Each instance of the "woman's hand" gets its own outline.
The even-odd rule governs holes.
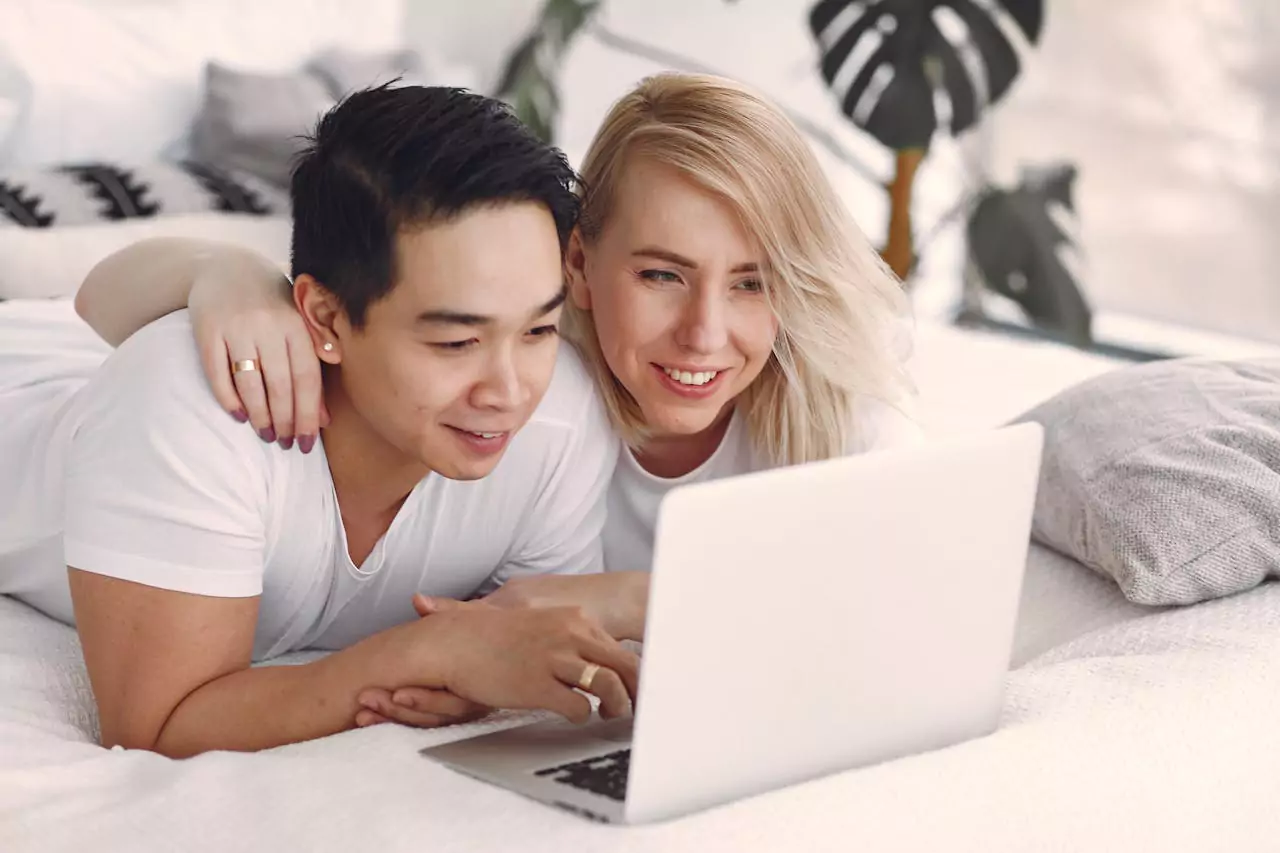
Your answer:
[[[264,441],[277,441],[284,450],[293,447],[295,437],[302,452],[309,453],[328,418],[323,402],[320,362],[306,324],[293,304],[291,284],[279,271],[248,257],[236,262],[229,258],[200,270],[189,297],[191,321],[207,377],[215,396],[226,411],[241,421],[248,420]],[[234,362],[254,360],[258,369],[233,372]]]
[[[572,575],[543,575],[513,578],[481,601],[502,608],[535,608],[578,607],[588,616],[599,622],[614,639],[642,641],[649,590],[649,572],[628,571]]]

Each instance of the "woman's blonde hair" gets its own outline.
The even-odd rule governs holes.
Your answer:
[[[582,165],[581,237],[588,245],[599,237],[610,214],[621,174],[632,157],[649,157],[673,167],[705,189],[729,201],[765,251],[764,288],[780,327],[769,363],[738,400],[756,452],[772,465],[795,464],[843,455],[855,437],[857,400],[868,397],[896,406],[910,385],[892,339],[901,329],[907,302],[897,281],[848,214],[800,132],[778,108],[743,85],[713,76],[666,73],[647,78],[613,106],[596,135]],[[609,369],[602,353],[591,313],[569,305],[563,331],[589,361],[619,434],[633,447],[642,445],[648,433],[638,403]]]

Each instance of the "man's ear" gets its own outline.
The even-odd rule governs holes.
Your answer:
[[[344,312],[337,298],[310,274],[301,274],[294,280],[293,295],[296,308],[306,324],[317,356],[324,363],[337,365],[342,361],[342,339],[349,328]]]
[[[588,263],[587,250],[580,228],[575,227],[571,233],[565,255],[565,272],[569,288],[569,297],[577,308],[586,311],[591,310],[591,300],[586,271]]]

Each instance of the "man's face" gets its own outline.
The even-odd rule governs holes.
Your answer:
[[[390,294],[368,306],[365,326],[357,331],[342,323],[342,389],[370,429],[396,450],[444,477],[463,480],[483,478],[497,465],[513,433],[524,425],[544,395],[554,373],[558,337],[556,331],[564,290],[560,246],[554,220],[545,207],[535,203],[510,203],[471,209],[453,220],[404,231],[396,238],[397,281]]]

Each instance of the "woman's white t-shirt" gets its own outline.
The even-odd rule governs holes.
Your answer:
[[[667,492],[678,486],[749,473],[771,467],[753,451],[744,417],[735,410],[718,449],[701,466],[682,476],[667,479],[650,473],[641,467],[630,448],[622,446],[607,497],[608,511],[604,529],[604,563],[607,571],[651,570],[654,535],[659,505]],[[911,418],[897,409],[877,401],[868,401],[859,408],[854,445],[847,450],[852,454],[918,443],[923,435]]]
[[[591,379],[573,348],[562,346],[553,379],[539,407],[489,476],[475,481],[450,480],[433,474],[419,482],[368,557],[358,567],[351,560],[322,441],[309,456],[265,443],[222,411],[205,381],[186,311],[167,316],[137,333],[116,350],[71,343],[93,333],[69,312],[63,317],[21,317],[17,306],[0,307],[0,554],[0,589],[68,622],[73,619],[65,566],[169,590],[219,597],[261,597],[253,650],[258,661],[298,648],[338,649],[413,617],[412,593],[465,598],[523,574],[599,571],[606,488],[617,458],[617,444]]]

